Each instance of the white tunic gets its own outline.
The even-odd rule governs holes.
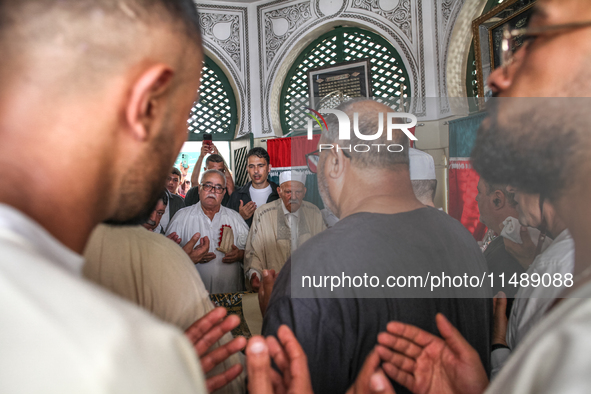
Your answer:
[[[526,272],[529,278],[534,274],[538,274],[540,279],[544,278],[547,285],[549,278],[553,279],[550,286],[546,287],[542,283],[538,286],[521,287],[516,295],[507,328],[506,341],[510,349],[515,349],[523,339],[529,330],[541,320],[550,306],[565,288],[565,286],[554,286],[554,275],[559,274],[563,279],[566,274],[572,274],[574,270],[575,246],[568,229],[560,233],[543,253],[537,256]],[[493,378],[500,371],[512,351],[508,349],[497,349],[491,353],[492,373]]]
[[[504,367],[486,390],[486,394],[527,394],[531,393],[542,394],[552,394],[559,393],[563,394],[588,393],[591,386],[591,309],[591,282],[554,307],[528,334],[513,353]]]
[[[179,330],[159,322],[140,309],[80,278],[83,262],[82,257],[68,249],[32,220],[7,205],[0,204],[0,334],[0,393],[205,393],[204,379],[193,348]]]
[[[240,292],[244,290],[244,284],[241,261],[229,264],[221,262],[225,254],[216,250],[219,245],[221,225],[230,225],[234,235],[234,246],[244,250],[249,229],[244,220],[239,213],[220,205],[220,211],[215,214],[212,221],[205,215],[200,203],[184,208],[177,212],[166,230],[166,235],[176,232],[182,239],[181,246],[185,245],[195,233],[199,232],[202,237],[207,236],[210,241],[209,251],[215,253],[216,258],[206,263],[195,264],[206,288],[211,294]]]

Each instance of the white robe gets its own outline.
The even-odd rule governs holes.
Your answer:
[[[240,292],[244,290],[244,284],[241,261],[229,264],[221,262],[225,254],[215,249],[219,246],[221,225],[230,225],[234,235],[234,246],[244,250],[249,229],[245,222],[239,213],[220,205],[220,211],[215,214],[212,221],[205,215],[200,202],[192,206],[179,210],[171,221],[166,231],[166,235],[176,232],[182,239],[181,246],[185,245],[195,233],[199,232],[202,237],[208,236],[210,243],[209,251],[215,253],[216,258],[206,263],[195,264],[206,288],[211,294]]]
[[[11,207],[0,203],[0,333],[0,393],[206,393],[203,374],[194,350],[180,330],[158,321],[136,306],[81,278],[83,258],[67,248],[36,223]]]

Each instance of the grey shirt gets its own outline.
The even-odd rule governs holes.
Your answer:
[[[324,231],[301,245],[288,261],[278,276],[263,324],[263,335],[275,335],[280,325],[285,324],[292,328],[307,355],[314,391],[318,393],[344,393],[354,381],[363,364],[365,358],[377,343],[377,334],[385,330],[388,322],[395,320],[409,323],[436,334],[435,314],[442,312],[478,352],[488,372],[490,363],[490,329],[492,321],[492,305],[489,288],[476,289],[477,298],[388,298],[386,292],[381,298],[363,298],[362,289],[355,289],[357,298],[292,298],[292,289],[302,294],[300,275],[340,275],[344,273],[350,275],[366,272],[379,276],[384,282],[384,275],[417,275],[425,271],[454,274],[464,273],[482,276],[486,268],[486,262],[477,244],[469,232],[456,220],[433,208],[423,208],[393,215],[360,213],[344,218],[333,227]],[[398,394],[408,392],[404,387],[395,385]]]

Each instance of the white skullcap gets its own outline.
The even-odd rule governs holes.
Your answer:
[[[288,181],[297,181],[305,185],[306,183],[306,174],[302,172],[287,170],[289,171],[284,171],[280,174],[279,179],[279,183],[280,185]]]
[[[434,161],[433,157],[429,154],[414,148],[409,148],[410,174],[410,180],[435,180],[436,178]]]

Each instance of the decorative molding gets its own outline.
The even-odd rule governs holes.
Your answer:
[[[238,37],[237,46],[237,51],[228,45],[221,45],[219,41],[213,36],[213,32],[205,34],[206,30],[203,28],[203,45],[223,64],[236,88],[236,99],[239,103],[239,128],[235,135],[238,138],[251,132],[252,129],[250,71],[250,48],[248,28],[248,6],[226,6],[196,3],[200,15],[207,14],[213,14],[230,17],[232,21],[232,28],[230,37],[226,41],[230,40],[235,35],[234,28],[236,24]],[[238,63],[236,60],[234,53],[238,53],[239,58]],[[218,19],[218,21],[229,21],[225,19]]]
[[[282,45],[299,27],[312,18],[310,1],[301,3],[274,10],[264,13],[265,49],[265,58],[267,67],[270,65],[278,50]],[[285,29],[284,33],[277,34],[276,29]]]
[[[441,4],[444,23],[444,27],[447,27],[448,25],[449,20],[452,13],[452,8],[459,3],[460,3],[460,8],[464,1],[465,0],[443,0]]]
[[[380,0],[353,0],[351,8],[356,9],[363,9],[379,15],[391,22],[403,32],[411,42],[413,41],[412,28],[412,23],[411,0],[401,0],[399,4],[393,9],[385,12],[380,6]]]
[[[214,13],[200,12],[200,22],[202,30],[202,34],[214,42],[227,53],[229,57],[233,60],[240,71],[242,69],[241,64],[240,26],[239,16],[230,14]],[[227,23],[228,34],[229,33],[227,38],[220,38],[213,29]]]

